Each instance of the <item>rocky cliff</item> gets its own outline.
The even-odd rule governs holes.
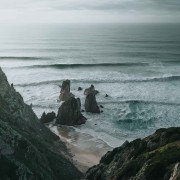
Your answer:
[[[55,135],[48,129],[43,125],[42,125],[33,111],[29,105],[25,104],[21,95],[14,89],[13,85],[9,85],[9,84],[5,75],[0,68],[0,179],[14,179],[12,180],[21,179],[44,179],[51,180],[56,179],[61,180],[76,179],[80,179],[82,174],[77,170],[71,162],[70,157],[65,146],[56,135]]]
[[[131,142],[126,142],[120,147],[116,148],[112,151],[103,156],[98,165],[93,167],[89,169],[83,179],[86,180],[179,180],[180,178],[180,128],[171,128],[167,129],[161,129],[157,130],[154,134],[144,139],[137,139]]]

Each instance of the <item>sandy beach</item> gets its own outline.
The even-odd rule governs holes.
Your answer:
[[[73,127],[61,126],[51,126],[52,125],[49,126],[52,132],[53,132],[60,137],[63,142],[65,142],[66,145],[72,156],[74,163],[79,170],[84,173],[85,171],[86,173],[87,169],[99,163],[99,161],[101,158],[107,151],[112,150],[112,147],[108,146],[106,143],[101,140],[94,139],[93,137],[87,134],[83,134],[75,131]]]

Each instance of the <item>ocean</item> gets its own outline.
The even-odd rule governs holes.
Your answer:
[[[90,135],[95,140],[99,139],[106,143],[112,147],[116,147],[122,144],[126,140],[132,140],[136,138],[142,138],[152,133],[159,128],[175,126],[180,126],[180,24],[47,24],[37,25],[5,25],[0,27],[0,65],[7,76],[10,83],[13,83],[15,87],[22,95],[27,104],[32,104],[36,114],[40,117],[43,112],[49,112],[53,111],[57,112],[60,105],[57,100],[60,92],[60,86],[62,81],[67,79],[71,80],[71,91],[76,97],[80,97],[82,105],[82,109],[84,109],[85,96],[82,91],[78,91],[78,87],[88,88],[92,83],[100,93],[96,96],[98,104],[104,106],[103,113],[99,114],[83,113],[87,120],[86,124],[79,126],[73,128],[76,132]],[[110,97],[104,97],[107,93]]]

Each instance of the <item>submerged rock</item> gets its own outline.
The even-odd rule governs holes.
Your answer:
[[[104,155],[101,160],[99,164],[89,169],[82,180],[170,180],[178,180],[180,176],[180,128],[169,128],[167,129],[161,129],[157,130],[154,134],[143,139],[137,139],[131,142],[126,141],[123,145]]]
[[[93,86],[92,84],[89,88],[85,89],[84,94],[85,95],[87,95],[91,93],[95,94],[95,95],[99,93],[99,91],[95,90],[94,84]]]
[[[71,157],[67,150],[66,146],[64,144],[60,139],[41,123],[35,114],[30,106],[24,103],[22,96],[14,89],[13,85],[10,86],[5,75],[0,68],[0,179],[7,179],[11,180],[20,179],[46,179],[51,180],[62,179],[69,180],[80,179],[82,175],[72,163],[70,159]]]
[[[68,125],[72,126],[75,125],[80,125],[85,123],[86,119],[81,113],[81,103],[79,98],[77,98],[77,99],[73,97],[69,99],[63,103],[60,107],[58,111],[58,116],[57,114],[56,122],[57,124]]]
[[[44,111],[40,119],[41,124],[42,123],[48,123],[53,121],[56,117],[56,116],[55,112],[51,112],[46,114]]]
[[[84,89],[82,87],[78,87],[78,91],[82,91]]]
[[[97,104],[95,94],[93,93],[91,93],[86,96],[85,104],[85,108],[86,112],[99,113],[100,113],[100,110]]]
[[[64,81],[63,82],[61,87],[60,96],[59,97],[60,101],[66,101],[70,98],[75,96],[70,92],[70,80],[66,80]]]
[[[102,105],[98,106],[101,108],[104,108],[104,106]]]

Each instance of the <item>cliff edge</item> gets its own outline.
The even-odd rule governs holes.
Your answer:
[[[70,156],[67,151],[66,147],[59,138],[43,125],[42,125],[30,106],[24,103],[22,96],[14,89],[13,84],[9,85],[6,77],[1,68],[0,69],[0,179],[44,179],[48,180],[61,179],[63,180],[80,179],[82,175],[76,168],[72,163]]]

